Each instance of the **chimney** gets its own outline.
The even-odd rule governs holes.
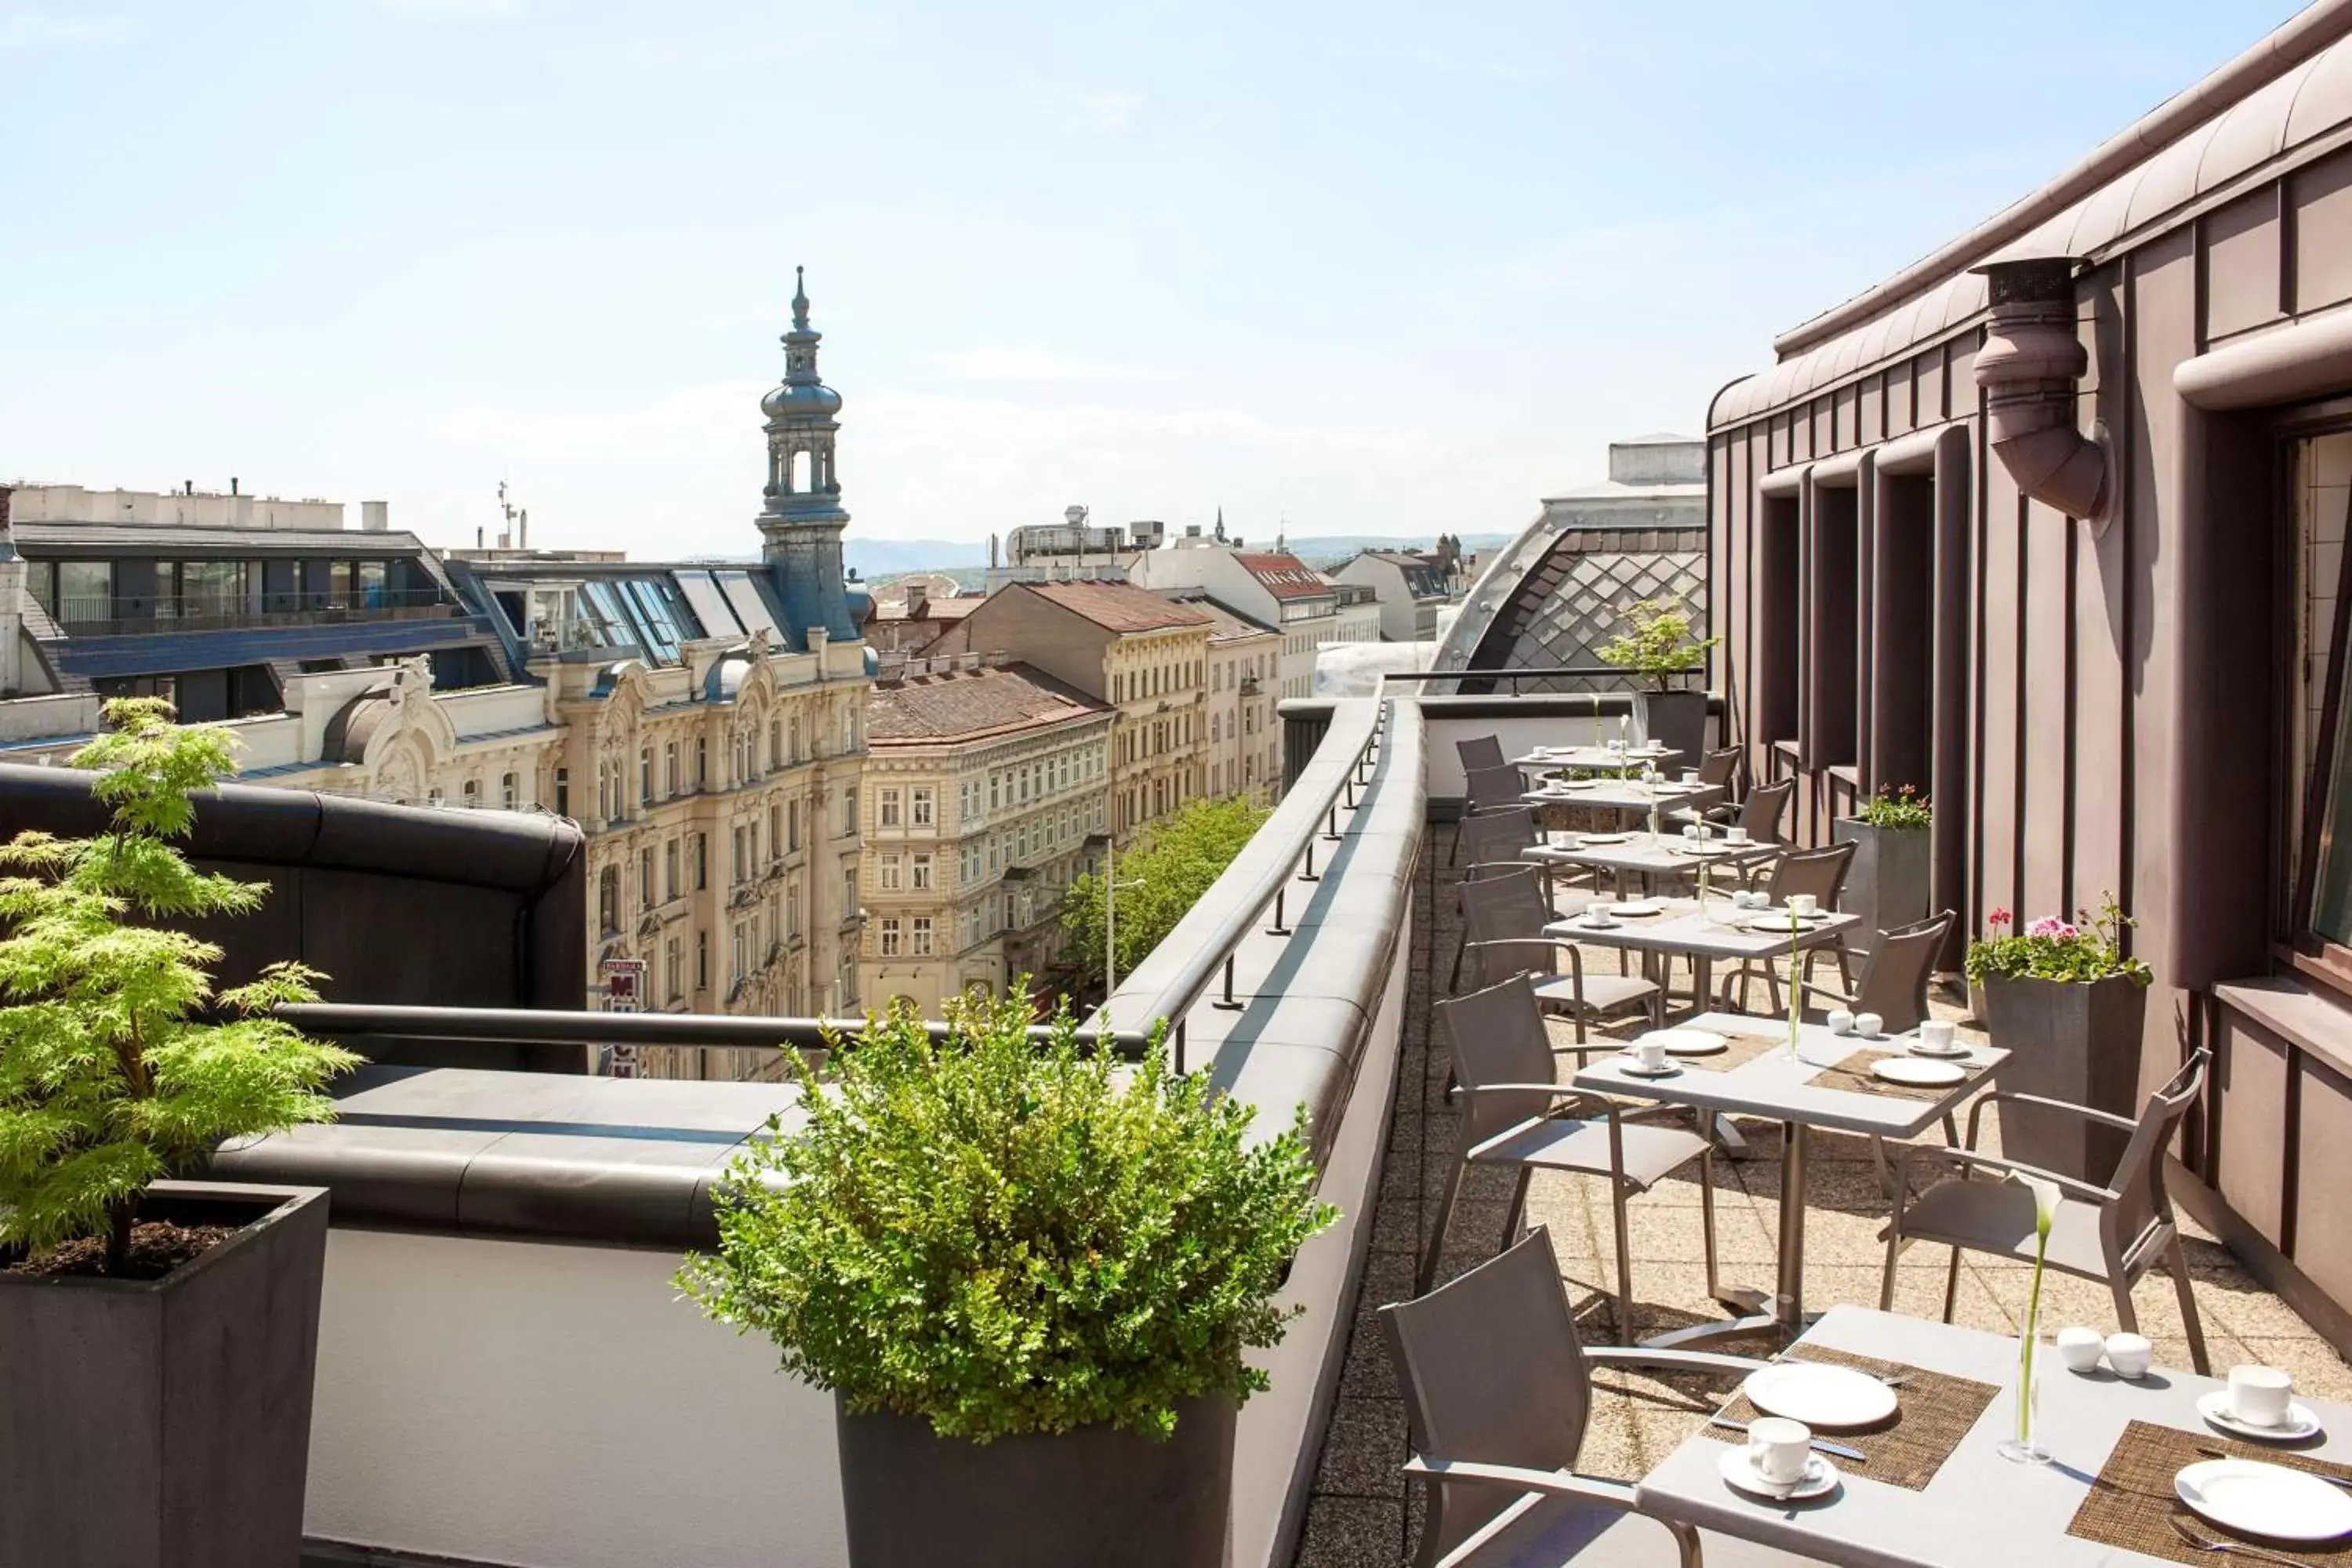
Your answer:
[[[192,498],[194,494],[194,482],[192,479],[184,480],[184,491],[185,495]]]
[[[2085,436],[2077,426],[2077,386],[2088,368],[2088,354],[2078,334],[2074,283],[2074,259],[2062,257],[1994,262],[1972,269],[1988,278],[1990,314],[1986,338],[1974,363],[1974,377],[1986,397],[1988,438],[1992,451],[2024,494],[2068,515],[2104,527],[2113,497],[2112,463],[2103,426]]]
[[[382,532],[388,531],[388,502],[381,500],[363,500],[362,504],[362,530],[365,531]]]
[[[239,494],[239,479],[233,475],[230,479],[230,495],[234,497]]]
[[[519,510],[518,528],[518,549],[528,550],[528,508]]]
[[[484,529],[478,524],[477,531],[477,538],[476,550],[481,550],[484,545]]]

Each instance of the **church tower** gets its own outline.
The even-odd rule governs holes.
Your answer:
[[[841,396],[819,380],[816,350],[822,335],[811,328],[803,269],[797,268],[792,328],[781,340],[786,351],[786,378],[761,399],[768,448],[768,472],[758,525],[764,538],[763,557],[794,620],[786,629],[795,641],[820,626],[835,639],[856,639],[861,633],[851,614],[844,580],[841,537],[850,517],[841,505],[835,448]]]

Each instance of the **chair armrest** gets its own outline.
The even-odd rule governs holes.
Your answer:
[[[2051,1183],[2064,1194],[2093,1203],[2116,1202],[2121,1195],[2116,1191],[2016,1161],[1969,1150],[1924,1143],[1906,1145],[1899,1161],[1896,1174],[1897,1190],[1907,1194],[1909,1172],[1913,1159],[1938,1161],[1962,1170],[1983,1169],[2005,1174],[2023,1174]]]
[[[1439,1459],[1413,1454],[1405,1462],[1403,1473],[1430,1479],[1486,1484],[1517,1491],[1575,1499],[1626,1511],[1634,1509],[1634,1488],[1622,1482],[1577,1475],[1566,1470],[1542,1470],[1509,1465]]]
[[[1539,936],[1506,938],[1465,942],[1463,950],[1465,954],[1506,948],[1542,948],[1551,952],[1556,960],[1563,952],[1569,960],[1567,973],[1577,981],[1580,989],[1582,978],[1580,952],[1573,942],[1563,937]],[[1556,968],[1553,972],[1556,977],[1560,972]]]
[[[1748,1373],[1773,1363],[1759,1359],[1712,1352],[1645,1348],[1639,1346],[1585,1346],[1584,1358],[1593,1365],[1645,1366],[1665,1370],[1706,1371]]]
[[[1463,1084],[1458,1086],[1461,1091],[1474,1096],[1483,1093],[1513,1092],[1518,1093],[1539,1092],[1557,1095],[1580,1097],[1590,1095],[1592,1091],[1559,1083],[1543,1084],[1529,1082],[1505,1082],[1475,1085]]]
[[[1971,1122],[1975,1120],[1978,1109],[1986,1104],[2007,1102],[2021,1104],[2038,1109],[2062,1112],[2128,1132],[2137,1131],[2138,1123],[2133,1119],[2071,1102],[2022,1092],[1994,1090],[1982,1097],[1971,1110]]]

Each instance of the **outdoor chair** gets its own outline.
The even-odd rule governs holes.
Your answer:
[[[1435,1280],[1452,1213],[1470,1164],[1516,1167],[1516,1182],[1501,1240],[1507,1247],[1517,1235],[1532,1175],[1538,1169],[1601,1176],[1610,1184],[1615,1239],[1618,1331],[1631,1340],[1633,1302],[1627,1199],[1695,1160],[1698,1163],[1702,1233],[1708,1294],[1717,1289],[1717,1245],[1711,1144],[1694,1125],[1661,1126],[1663,1118],[1695,1122],[1688,1109],[1660,1105],[1624,1110],[1608,1098],[1554,1082],[1554,1051],[1531,984],[1524,974],[1468,995],[1434,1004],[1465,1102],[1453,1163],[1419,1270],[1417,1289],[1425,1292]],[[1570,1047],[1571,1053],[1621,1048],[1615,1041]]]
[[[1507,766],[1507,758],[1497,737],[1493,735],[1460,739],[1455,742],[1457,755],[1465,775],[1474,772]]]
[[[1823,910],[1834,910],[1850,870],[1855,846],[1851,841],[1816,848],[1784,852],[1757,877],[1776,907],[1784,907],[1791,897],[1811,895]],[[1725,975],[1720,994],[1726,1008],[1745,1012],[1750,984],[1760,978],[1766,985],[1770,1013],[1781,1011],[1780,980],[1770,962],[1748,960]],[[1814,950],[1808,950],[1791,984],[1801,984],[1809,978]],[[1843,973],[1843,959],[1842,948],[1838,952]]]
[[[2037,1245],[2035,1200],[2030,1189],[2006,1177],[2020,1172],[2053,1183],[2063,1194],[2047,1242],[2047,1266],[2109,1286],[2122,1330],[2138,1331],[2131,1288],[2161,1258],[2171,1273],[2196,1373],[2210,1376],[2209,1360],[2179,1229],[2163,1181],[2162,1159],[2180,1120],[2200,1090],[2210,1053],[2200,1046],[2167,1084],[2151,1094],[2138,1121],[2061,1100],[1997,1089],[1971,1106],[1965,1147],[1907,1146],[1897,1167],[1896,1211],[1883,1235],[1887,1244],[1880,1306],[1891,1310],[1898,1255],[1913,1241],[1938,1242],[1951,1247],[1943,1320],[1953,1318],[1961,1250],[1985,1251],[2031,1262]],[[1994,1103],[2014,1103],[2083,1118],[2131,1134],[2111,1184],[2105,1187],[1976,1151],[1982,1111]],[[1955,1176],[1913,1198],[1910,1186],[1913,1166],[1937,1163],[1955,1168]],[[1979,1170],[2005,1179],[1971,1179]]]
[[[1456,912],[1463,926],[1446,990],[1450,995],[1461,988],[1469,936],[1465,906],[1466,890],[1474,886],[1509,886],[1521,890],[1517,895],[1528,898],[1547,908],[1549,904],[1538,866],[1523,862],[1514,866],[1498,864],[1470,867],[1470,873],[1455,888]]]
[[[1584,1347],[1547,1230],[1539,1226],[1503,1252],[1414,1300],[1381,1306],[1378,1312],[1408,1415],[1410,1448],[1404,1474],[1423,1489],[1426,1507],[1413,1568],[1495,1568],[1536,1550],[1544,1563],[1602,1568],[1780,1568],[1804,1560],[1726,1537],[1701,1536],[1690,1525],[1638,1514],[1633,1488],[1623,1481],[1579,1475],[1572,1470],[1593,1411],[1592,1371],[1599,1366],[1743,1376],[1766,1363],[1740,1356],[1639,1347]]]
[[[1742,757],[1742,747],[1731,746],[1705,753],[1698,766],[1696,782],[1701,785],[1720,787],[1728,792],[1737,776]],[[1669,821],[1679,826],[1706,822],[1729,822],[1736,814],[1736,808],[1725,805],[1705,808],[1682,807],[1667,814]]]
[[[1751,839],[1765,843],[1786,843],[1781,823],[1795,788],[1794,780],[1784,780],[1774,784],[1759,785],[1750,791],[1731,819],[1734,824],[1745,829]]]
[[[1802,982],[1805,994],[1831,1006],[1879,1016],[1888,1034],[1898,1034],[1912,1029],[1929,1016],[1927,988],[1957,915],[1948,910],[1925,920],[1874,934],[1864,955],[1859,980],[1843,994],[1812,984],[1809,973]]]
[[[1490,986],[1511,973],[1534,974],[1534,996],[1538,1003],[1559,1010],[1572,1021],[1578,1045],[1586,1042],[1588,1025],[1634,1006],[1648,1010],[1654,1025],[1662,1023],[1663,987],[1648,978],[1633,974],[1587,975],[1581,951],[1568,938],[1547,934],[1545,928],[1555,917],[1548,900],[1524,879],[1495,878],[1459,884],[1465,935],[1461,952],[1477,985]],[[1559,970],[1564,954],[1567,973]]]
[[[1505,766],[1472,771],[1465,775],[1466,793],[1463,816],[1455,829],[1452,864],[1456,862],[1472,823],[1486,816],[1528,810],[1522,798],[1526,786],[1518,770]]]

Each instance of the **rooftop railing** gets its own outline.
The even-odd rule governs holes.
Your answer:
[[[68,637],[97,637],[314,625],[463,615],[462,606],[436,588],[371,591],[354,595],[273,594],[169,598],[68,597],[58,600],[54,617]]]

